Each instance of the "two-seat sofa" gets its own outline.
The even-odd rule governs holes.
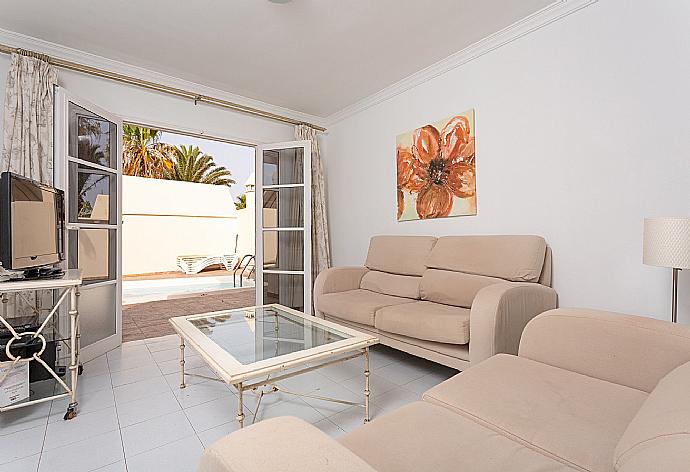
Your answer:
[[[380,235],[371,239],[364,267],[336,267],[322,272],[315,281],[314,300],[316,315],[359,330],[376,334],[383,344],[461,370],[498,353],[516,354],[521,334],[527,322],[540,313],[556,307],[557,295],[551,287],[551,253],[543,237],[527,235],[457,236],[400,236]]]
[[[205,451],[197,472],[336,472],[574,472],[690,472],[690,327],[647,318],[587,310],[556,309],[536,317],[525,328],[518,356],[500,354],[476,365],[427,391],[421,399],[361,426],[337,440],[297,418],[285,417],[267,420],[221,439]]]

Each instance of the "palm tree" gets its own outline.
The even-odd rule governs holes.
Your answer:
[[[246,207],[246,194],[242,194],[236,199],[238,200],[235,204],[237,210],[245,209]]]
[[[208,184],[230,186],[236,182],[230,178],[232,173],[223,166],[217,166],[210,155],[202,154],[201,150],[196,146],[189,145],[189,146],[182,145],[179,147],[174,147],[175,151],[170,169],[167,169],[165,178],[172,180],[192,182]]]
[[[160,142],[161,131],[129,124],[123,124],[123,174],[151,178],[165,178],[168,170],[173,166],[171,156],[174,151],[173,146]]]

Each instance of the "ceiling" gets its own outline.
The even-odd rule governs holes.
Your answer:
[[[446,57],[550,4],[553,0],[296,0],[281,5],[267,0],[123,0],[119,1],[89,0],[0,0],[0,28],[24,34],[230,92],[317,116],[326,117]]]

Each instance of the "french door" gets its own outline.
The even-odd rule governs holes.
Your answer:
[[[266,145],[257,147],[256,167],[256,305],[276,303],[311,314],[311,141],[294,141],[282,143]]]
[[[65,191],[65,212],[67,227],[66,261],[68,268],[82,269],[83,284],[80,290],[79,303],[81,346],[81,359],[85,362],[119,346],[122,342],[121,257],[121,214],[122,122],[119,118],[58,86],[55,98],[55,185]]]

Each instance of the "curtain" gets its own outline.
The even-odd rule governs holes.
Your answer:
[[[322,164],[316,130],[304,124],[296,125],[295,132],[295,137],[299,140],[310,140],[312,153],[311,160],[311,165],[312,183],[311,187],[312,203],[312,285],[318,274],[329,267],[331,262],[326,207],[326,198]]]
[[[12,53],[12,61],[7,77],[4,107],[3,146],[0,158],[0,171],[10,171],[49,185],[53,185],[53,118],[54,86],[57,82],[57,71],[47,62],[39,58]],[[26,292],[13,298],[10,308],[17,316],[37,314],[43,304],[51,305],[52,291]],[[22,304],[19,300],[25,300],[27,304]]]
[[[57,73],[49,63],[40,59],[13,53],[11,66],[8,72],[4,108],[3,147],[0,170],[4,171],[8,170],[41,182],[52,185],[53,181],[53,118],[54,86],[57,81]]]

